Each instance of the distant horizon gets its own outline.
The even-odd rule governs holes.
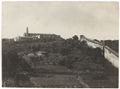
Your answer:
[[[63,38],[66,39],[71,38],[75,35],[78,35],[76,36],[80,37],[80,35],[84,35],[89,38],[91,39],[104,40],[119,40],[119,3],[117,2],[93,2],[95,1],[87,2],[88,1],[84,2],[76,1],[78,2],[71,1],[73,2],[63,1],[58,2],[54,1],[37,1],[29,2],[31,1],[12,2],[13,1],[9,2],[5,1],[3,2],[2,3],[2,38],[14,38],[19,36],[23,36],[23,35],[26,31],[26,27],[28,26],[30,34],[31,33],[37,33],[54,34],[59,35]]]

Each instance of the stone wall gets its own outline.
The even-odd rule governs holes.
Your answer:
[[[119,58],[118,53],[113,50],[107,46],[105,46],[100,42],[93,40],[90,39],[85,37],[86,36],[82,35],[80,37],[80,41],[86,41],[88,45],[89,46],[93,48],[97,48],[97,47],[101,48],[104,52],[104,56],[114,67],[118,68],[119,66]]]

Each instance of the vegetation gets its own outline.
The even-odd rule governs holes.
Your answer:
[[[87,45],[85,41],[80,42],[77,36],[76,35],[71,38],[64,40],[65,39],[57,41],[56,40],[52,41],[48,40],[43,40],[27,42],[22,42],[8,43],[4,42],[2,43],[3,47],[2,52],[2,70],[3,80],[6,78],[11,77],[17,80],[16,77],[15,77],[18,72],[26,71],[28,72],[32,72],[32,71],[31,67],[27,64],[21,56],[18,56],[18,53],[22,52],[26,53],[30,52],[43,51],[47,53],[47,55],[42,57],[41,59],[43,60],[40,60],[45,62],[43,63],[47,63],[48,62],[52,64],[53,65],[58,65],[68,67],[66,68],[70,69],[74,71],[76,70],[78,71],[82,70],[86,71],[101,70],[105,70],[106,63],[107,63],[103,55],[102,54],[102,50],[99,48],[92,48]],[[106,41],[106,44],[109,44],[109,41]],[[113,47],[114,48],[115,48],[115,44]],[[118,44],[116,43],[115,43],[116,45]],[[112,44],[110,45],[112,46]]]

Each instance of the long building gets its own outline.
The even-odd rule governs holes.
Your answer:
[[[29,30],[27,26],[26,31],[23,36],[16,37],[15,40],[16,41],[26,41],[39,40],[58,40],[62,39],[60,35],[53,34],[49,34],[35,33],[29,33]]]

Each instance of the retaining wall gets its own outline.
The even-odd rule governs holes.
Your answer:
[[[86,36],[81,35],[80,40],[81,41],[86,41],[88,45],[89,46],[93,48],[97,48],[97,47],[101,48],[104,52],[104,56],[114,67],[118,68],[119,66],[119,58],[118,53],[113,50],[107,46],[105,46],[100,42],[93,40],[90,39],[85,37]]]

